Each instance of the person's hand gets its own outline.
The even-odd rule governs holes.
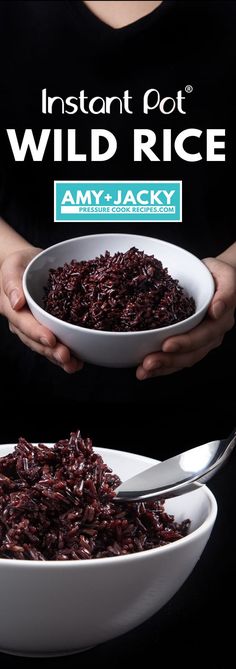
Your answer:
[[[30,246],[19,251],[12,253],[6,257],[1,266],[0,271],[0,314],[6,317],[9,323],[9,327],[10,331],[19,337],[21,341],[33,351],[45,356],[48,360],[62,367],[65,372],[72,373],[78,371],[82,366],[82,362],[73,357],[68,348],[59,342],[52,332],[38,322],[33,316],[27,306],[22,287],[22,277],[25,269],[30,260],[42,250],[40,249]]]
[[[184,368],[193,366],[201,360],[213,349],[221,345],[226,332],[230,330],[234,324],[234,313],[236,306],[236,269],[227,263],[217,258],[206,258],[204,262],[212,274],[215,281],[216,290],[208,310],[207,315],[200,325],[185,334],[167,338],[163,344],[161,352],[155,352],[147,355],[137,370],[136,375],[139,380],[143,380],[157,376],[167,375],[178,371]]]

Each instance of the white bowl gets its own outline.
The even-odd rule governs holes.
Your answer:
[[[101,234],[71,239],[48,248],[32,260],[25,271],[23,279],[23,287],[27,302],[30,309],[37,320],[51,330],[61,342],[68,346],[74,354],[82,360],[93,364],[111,367],[129,367],[138,365],[147,354],[161,349],[162,344],[167,337],[183,333],[188,331],[200,323],[204,316],[214,293],[214,282],[212,276],[206,267],[198,258],[181,248],[160,240],[141,236],[125,234]],[[133,246],[160,259],[173,278],[177,279],[188,294],[194,298],[196,305],[196,312],[190,317],[176,324],[158,329],[135,332],[114,332],[98,331],[70,324],[55,317],[44,310],[42,300],[47,282],[49,269],[56,268],[73,259],[82,260],[92,259],[108,250],[113,254],[118,251],[124,252]]]
[[[0,651],[32,656],[44,656],[70,654],[101,643],[127,632],[153,615],[171,598],[186,580],[199,558],[210,536],[217,513],[216,500],[208,488],[203,486],[190,493],[166,502],[166,508],[179,522],[189,517],[191,521],[190,533],[186,537],[166,546],[127,556],[80,561],[56,562],[37,562],[0,559]],[[95,449],[123,480],[154,464],[156,460],[141,456],[108,449]],[[0,446],[0,456],[13,450],[13,445]]]

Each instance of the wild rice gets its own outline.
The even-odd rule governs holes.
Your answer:
[[[32,560],[79,560],[110,557],[144,551],[176,541],[187,534],[191,522],[187,519],[180,523],[175,522],[174,517],[166,513],[163,502],[135,503],[122,504],[114,501],[115,489],[120,484],[120,479],[104,462],[101,456],[94,452],[90,438],[82,439],[79,431],[70,435],[70,439],[57,442],[52,449],[42,444],[35,446],[20,437],[13,453],[0,458],[0,558],[10,558]]]
[[[172,278],[159,260],[133,247],[125,253],[116,252],[112,257],[108,251],[103,255],[92,260],[78,262],[73,260],[62,267],[50,270],[48,281],[45,291],[44,306],[46,311],[60,319],[79,326],[97,330],[124,332],[154,329],[174,324],[187,318],[195,312],[195,304],[193,298],[187,296],[177,280]]]

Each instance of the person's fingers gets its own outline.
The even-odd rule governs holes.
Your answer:
[[[21,340],[21,341],[34,351],[52,359],[62,365],[68,363],[70,359],[70,353],[68,349],[61,344],[57,344],[53,349],[45,342],[39,339],[35,339],[34,337],[31,337],[30,330],[29,328],[28,332],[18,328],[14,323],[10,323],[9,328],[12,333],[17,335]]]
[[[207,318],[198,326],[186,334],[168,338],[162,345],[162,351],[165,353],[181,353],[182,351],[189,352],[194,351],[204,346],[209,346],[216,341],[222,342],[224,334],[232,328],[234,324],[234,317],[233,310],[226,313],[225,317],[217,321]]]
[[[57,343],[56,347],[52,349],[37,342],[31,339],[19,330],[10,322],[9,328],[12,333],[17,335],[23,343],[33,351],[47,358],[51,362],[60,366],[68,373],[72,373],[77,371],[81,369],[83,365],[82,362],[71,356],[69,349],[63,345],[59,343]]]
[[[179,371],[184,368],[191,367],[204,358],[209,352],[213,348],[217,347],[220,343],[217,339],[212,346],[204,346],[196,351],[194,352],[180,355],[158,353],[148,356],[144,359],[143,364],[138,367],[136,375],[139,380],[142,380],[156,376],[164,376]]]
[[[1,267],[1,280],[2,294],[1,298],[4,306],[3,312],[9,322],[9,329],[20,338],[22,342],[32,350],[46,357],[52,362],[61,366],[66,372],[71,373],[79,370],[83,366],[82,362],[73,357],[67,347],[59,343],[53,333],[47,328],[37,322],[25,304],[25,299],[22,288],[22,278],[24,270],[30,259],[40,251],[40,249],[32,248],[13,254],[6,259]]]
[[[6,305],[5,314],[11,324],[15,328],[28,338],[43,345],[44,346],[55,347],[57,343],[57,340],[53,333],[45,327],[40,324],[33,316],[27,307],[23,307],[19,312],[12,309]]]
[[[205,258],[204,262],[210,271],[214,279],[216,290],[208,310],[210,317],[217,320],[222,317],[227,310],[236,306],[236,273],[234,268],[218,259],[210,258]]]
[[[64,371],[70,374],[74,373],[81,370],[83,368],[83,364],[82,361],[78,360],[77,358],[71,357],[69,362],[63,366]]]
[[[158,376],[164,376],[172,374],[177,372],[181,370],[176,368],[161,369],[147,372],[142,366],[141,366],[137,368],[136,373],[136,378],[141,381],[157,377]]]

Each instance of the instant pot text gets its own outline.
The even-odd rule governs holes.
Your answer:
[[[55,162],[83,162],[87,161],[96,162],[110,161],[119,149],[116,133],[104,128],[91,128],[86,148],[86,152],[79,149],[81,130],[77,128],[62,129],[44,128],[35,136],[33,128],[26,128],[23,135],[12,128],[6,130],[13,156],[15,161],[22,162],[29,156],[36,162],[40,162],[47,158],[50,150],[50,157]],[[133,162],[141,162],[144,158],[150,161],[157,161],[170,162],[175,154],[184,162],[197,162],[203,160],[210,162],[220,162],[225,161],[225,128],[216,128],[204,129],[193,127],[185,128],[176,134],[170,127],[155,131],[151,128],[133,128],[132,157]],[[107,97],[96,96],[92,98],[88,97],[84,89],[80,91],[78,96],[67,96],[65,99],[59,96],[48,96],[47,89],[43,89],[41,96],[41,114],[50,116],[55,112],[60,114],[101,115],[112,114],[114,109],[120,114],[133,114],[133,99],[128,89],[125,90],[122,97],[117,96]],[[184,117],[187,113],[187,96],[182,89],[178,90],[174,96],[162,96],[158,89],[151,88],[144,92],[141,102],[141,110],[144,117],[153,116],[159,113],[167,117],[174,112]],[[189,94],[194,89],[189,85],[184,88]]]

